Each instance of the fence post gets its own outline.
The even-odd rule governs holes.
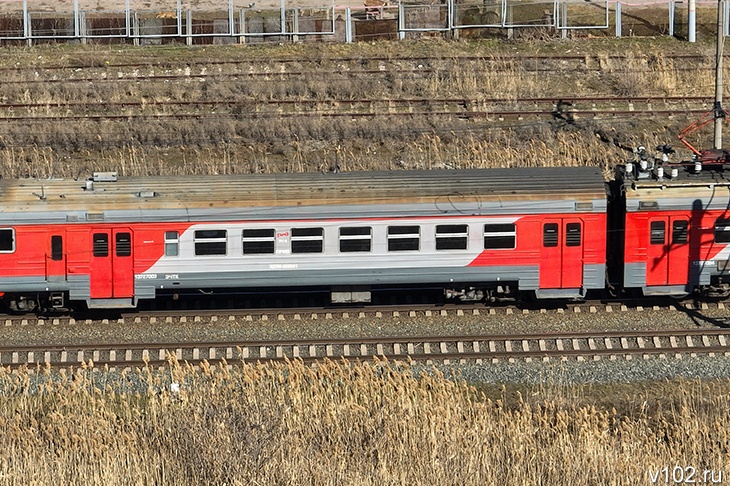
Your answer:
[[[245,35],[246,28],[245,15],[245,11],[242,7],[239,10],[239,44],[245,44]]]
[[[675,0],[669,0],[669,34],[672,38],[674,35],[675,12]]]
[[[692,43],[696,42],[696,0],[689,0],[689,4],[688,6],[689,10],[688,15],[688,41]]]
[[[622,11],[621,2],[617,0],[615,10],[615,36],[619,39],[622,35]]]
[[[405,30],[404,32],[405,25],[404,12],[404,8],[403,4],[401,0],[399,0],[398,7],[398,36],[399,40],[405,40]]]
[[[568,24],[567,15],[567,4],[564,0],[561,5],[561,17],[563,24],[562,35],[560,36],[564,39],[567,39],[568,35],[567,28]]]
[[[299,31],[299,7],[295,7],[293,10],[293,19],[292,32],[293,30],[292,41],[293,43],[297,43],[299,41],[299,37],[297,34]]]
[[[345,7],[345,43],[353,43],[352,20],[351,7]]]
[[[133,41],[133,45],[138,46],[141,44],[139,36],[140,32],[139,18],[137,10],[132,17],[132,29]]]
[[[186,46],[193,46],[192,27],[192,9],[188,9],[185,11],[186,31],[185,29],[186,37]]]
[[[81,43],[85,46],[88,42],[87,35],[88,35],[87,26],[86,11],[79,11],[79,35],[81,39]]]
[[[448,26],[450,33],[451,39],[459,39],[459,30],[455,28],[455,4],[454,0],[447,0],[447,6]]]
[[[24,37],[26,38],[26,42],[28,46],[32,46],[31,34],[30,15],[28,11],[27,0],[23,0],[23,4],[24,32]]]
[[[131,36],[131,30],[130,7],[130,0],[125,0],[125,34],[128,40]]]
[[[283,38],[286,32],[286,0],[281,0],[280,9],[280,30]]]

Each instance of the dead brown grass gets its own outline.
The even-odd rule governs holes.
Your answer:
[[[0,484],[32,483],[37,484],[295,484],[577,484],[634,484],[648,482],[648,471],[675,463],[719,471],[727,465],[730,448],[730,406],[726,383],[677,382],[659,386],[654,393],[612,394],[610,405],[591,403],[581,390],[554,384],[527,389],[525,394],[500,390],[487,396],[463,382],[445,379],[439,372],[415,376],[406,365],[378,362],[354,364],[326,362],[310,367],[297,362],[281,365],[236,365],[231,368],[205,366],[194,368],[171,361],[167,370],[125,373],[117,377],[86,368],[52,377],[45,369],[36,374],[1,370],[0,434]],[[170,393],[170,382],[181,383],[181,393]]]
[[[712,95],[711,56],[706,46],[674,43],[670,40],[598,39],[566,42],[449,42],[437,40],[414,42],[315,46],[207,47],[203,49],[56,46],[10,49],[0,52],[0,64],[6,80],[0,103],[38,103],[31,109],[0,108],[6,117],[33,116],[34,120],[16,121],[6,118],[0,128],[0,172],[5,177],[36,175],[74,176],[81,170],[115,169],[129,175],[299,171],[326,170],[335,165],[353,170],[437,167],[595,164],[604,167],[622,162],[627,154],[619,147],[673,142],[676,133],[693,120],[684,117],[671,120],[623,118],[578,121],[571,125],[544,118],[500,121],[494,118],[463,120],[441,115],[386,116],[372,119],[316,116],[304,117],[277,116],[277,112],[310,110],[315,114],[347,109],[346,100],[465,98],[481,111],[513,109],[516,100],[531,97]],[[558,61],[515,60],[514,55],[551,54],[585,55],[579,69]],[[664,53],[670,51],[705,55],[700,65],[678,64]],[[223,105],[190,107],[170,106],[162,102],[222,100]],[[262,101],[320,101],[317,105],[256,105]],[[178,79],[139,80],[149,75],[181,75]],[[103,114],[121,115],[128,118],[96,120],[93,116]],[[200,118],[171,119],[164,116],[187,113]],[[82,107],[57,105],[65,102],[92,104]],[[138,106],[113,106],[106,103],[142,103]],[[93,118],[63,119],[68,115],[87,115]],[[224,65],[214,61],[235,59],[240,62]],[[225,105],[229,101],[246,101],[249,105]],[[597,134],[612,133],[609,141]],[[249,77],[249,72],[270,74]],[[341,100],[339,108],[329,100]],[[300,59],[292,64],[282,59]],[[142,65],[126,66],[140,60]]]

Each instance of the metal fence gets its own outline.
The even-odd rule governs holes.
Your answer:
[[[631,3],[602,0],[399,0],[392,5],[386,0],[364,0],[362,5],[337,6],[334,0],[314,0],[320,5],[306,8],[291,5],[283,0],[277,8],[258,8],[255,2],[246,0],[220,0],[220,7],[205,10],[184,8],[182,0],[174,0],[170,9],[132,9],[129,0],[120,1],[119,9],[101,10],[86,8],[82,0],[73,0],[73,7],[56,6],[53,11],[35,9],[31,0],[0,0],[0,44],[32,44],[42,42],[119,43],[150,44],[170,43],[207,44],[320,41],[349,42],[382,38],[401,39],[425,36],[466,37],[511,37],[520,31],[545,36],[563,36],[588,30],[596,35],[685,35],[688,28],[687,3],[675,0],[665,0],[652,3]],[[715,1],[697,2],[697,9],[713,10],[719,5]],[[730,25],[730,15],[726,7],[725,26]]]

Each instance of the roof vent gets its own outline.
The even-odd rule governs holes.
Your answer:
[[[93,175],[92,180],[96,182],[117,182],[118,178],[118,174],[117,171],[109,171],[107,172],[94,172]]]
[[[144,198],[152,198],[157,196],[157,193],[154,191],[142,191],[135,194],[137,197]]]

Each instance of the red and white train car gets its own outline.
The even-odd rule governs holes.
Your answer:
[[[440,286],[451,296],[469,299],[515,297],[525,293],[541,298],[581,298],[591,289],[604,289],[606,262],[607,193],[600,171],[594,168],[532,168],[518,169],[120,178],[114,173],[98,173],[88,180],[0,180],[0,291],[11,309],[24,310],[72,307],[82,302],[90,308],[135,307],[140,299],[153,299],[161,293],[181,293],[197,289],[245,291],[283,288],[329,290],[335,302],[368,301],[372,291]]]
[[[621,182],[625,199],[625,236],[623,262],[623,286],[628,289],[640,289],[644,295],[664,295],[680,297],[696,291],[704,295],[727,296],[730,291],[730,182],[725,171],[693,164],[687,166],[673,165],[649,165],[629,164],[619,172],[617,179]]]

